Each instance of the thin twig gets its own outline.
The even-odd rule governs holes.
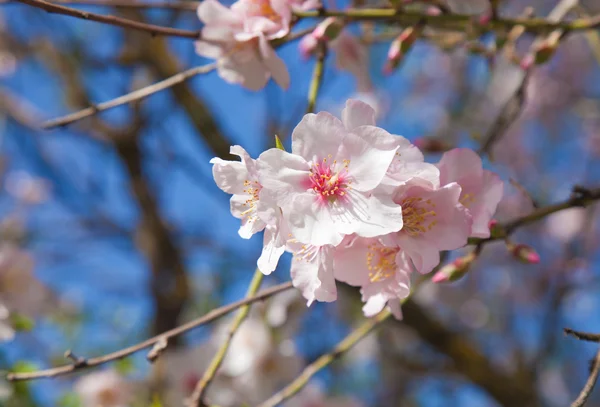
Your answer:
[[[168,27],[159,26],[135,21],[115,16],[110,16],[92,13],[56,4],[43,0],[15,0],[30,6],[42,9],[50,13],[60,14],[121,27],[147,32],[154,36],[158,35],[165,36],[170,36],[193,39],[200,39],[200,31],[193,31]]]
[[[570,335],[580,340],[595,342],[600,342],[600,334],[586,333],[587,332],[576,331],[572,329],[568,328],[564,328],[563,330],[565,334]]]
[[[47,121],[42,124],[42,128],[50,129],[66,125],[109,109],[128,103],[134,102],[185,81],[194,76],[208,73],[216,68],[216,63],[212,63],[206,65],[195,67],[179,73],[164,80],[142,88],[127,94],[64,116]]]
[[[377,327],[391,315],[390,309],[385,309],[376,316],[367,320],[347,336],[330,352],[321,356],[315,361],[306,367],[301,374],[284,388],[259,405],[258,407],[275,407],[301,390],[315,374],[326,367],[343,354],[348,351],[363,338]]]
[[[65,5],[88,6],[98,6],[133,9],[164,9],[184,11],[196,11],[200,2],[196,1],[170,1],[150,2],[146,2],[131,0],[53,0],[52,3]]]
[[[312,78],[310,84],[308,98],[307,113],[313,113],[315,109],[316,102],[318,95],[320,89],[323,81],[324,68],[324,64],[327,54],[328,49],[326,43],[320,43],[318,49],[318,55],[316,63],[313,72]]]
[[[96,366],[120,359],[139,351],[152,346],[156,343],[164,339],[168,340],[173,337],[180,335],[223,316],[241,307],[270,297],[276,294],[292,288],[292,282],[287,282],[264,290],[253,296],[245,298],[225,306],[213,310],[203,316],[164,333],[148,339],[135,345],[95,358],[85,359],[85,364],[80,366],[73,364],[66,365],[39,371],[22,373],[9,373],[6,380],[15,381],[30,380],[44,378],[50,378],[70,373],[85,368]]]
[[[214,63],[192,68],[169,77],[161,81],[108,101],[94,105],[76,112],[71,113],[42,123],[41,128],[50,129],[67,125],[100,112],[114,108],[124,104],[140,100],[160,91],[167,89],[185,81],[197,75],[208,73],[217,68],[217,63]],[[275,48],[288,42],[293,41],[313,31],[314,27],[309,28],[292,33],[285,37],[280,39],[273,40],[272,44]]]
[[[203,396],[211,382],[214,378],[226,355],[232,340],[235,334],[248,315],[251,305],[247,304],[240,308],[234,320],[231,324],[227,332],[227,336],[219,348],[202,377],[197,383],[193,392],[188,401],[189,407],[199,407],[203,406]],[[264,274],[257,268],[248,289],[246,297],[252,297],[258,290],[262,281]]]
[[[570,407],[580,407],[584,406],[594,387],[596,383],[598,376],[600,372],[600,349],[599,349],[592,363],[593,363],[588,379],[576,400],[572,403]]]
[[[434,27],[458,29],[464,29],[473,24],[473,16],[466,14],[448,14],[430,15],[425,13],[387,8],[385,9],[356,9],[312,11],[295,11],[294,15],[300,18],[309,18],[342,17],[356,21],[394,21],[404,25],[415,24],[420,21],[424,20],[426,25]],[[587,17],[564,22],[557,22],[542,18],[501,18],[489,22],[486,28],[490,30],[507,29],[522,25],[527,33],[547,33],[558,29],[572,31],[588,30],[600,27],[600,14],[592,17]]]

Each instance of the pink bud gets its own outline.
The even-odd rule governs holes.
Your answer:
[[[345,25],[342,19],[335,17],[328,17],[319,24],[312,33],[312,35],[315,39],[319,41],[328,42],[333,40],[339,36]]]
[[[514,257],[518,259],[522,262],[526,264],[538,264],[540,261],[540,256],[531,246],[523,244],[519,244],[515,245],[508,245],[509,249]]]
[[[416,29],[415,27],[408,27],[393,41],[388,51],[387,60],[384,70],[384,74],[389,74],[398,67],[404,56],[413,45],[422,29],[420,28]]]
[[[488,227],[490,230],[495,227],[498,223],[499,222],[495,219],[491,219],[488,224]]]
[[[472,252],[462,257],[458,258],[451,263],[444,266],[432,277],[432,282],[437,283],[452,282],[461,279],[469,270],[471,265],[476,258],[476,253]]]
[[[478,24],[481,26],[485,26],[489,24],[490,22],[492,17],[492,13],[489,11],[487,11],[480,16],[478,20]]]
[[[313,55],[316,49],[318,44],[318,40],[311,35],[305,35],[299,43],[299,50],[301,55],[303,59],[308,59],[312,55]]]

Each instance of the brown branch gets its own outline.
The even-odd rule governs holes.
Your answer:
[[[109,109],[128,103],[134,102],[171,87],[187,80],[194,76],[210,72],[216,68],[216,64],[212,63],[207,65],[196,67],[180,72],[161,81],[150,85],[108,101],[101,103],[61,117],[46,121],[42,123],[42,128],[50,129],[66,125]]]
[[[402,307],[403,317],[403,323],[415,330],[420,337],[435,349],[452,359],[455,369],[474,383],[482,388],[502,405],[507,407],[535,405],[536,396],[533,377],[525,372],[519,372],[508,375],[497,370],[479,350],[476,345],[458,333],[450,331],[439,321],[432,317],[413,301],[408,300]]]
[[[172,1],[150,2],[146,2],[127,0],[53,0],[52,3],[67,5],[88,6],[101,6],[119,8],[142,9],[164,9],[186,11],[195,11],[200,3],[197,1]]]
[[[193,39],[200,39],[200,31],[193,31],[160,26],[139,22],[119,17],[102,15],[79,10],[61,5],[48,2],[44,0],[15,0],[24,4],[44,10],[50,13],[60,14],[121,27],[147,32],[154,36],[170,36]]]
[[[586,333],[587,332],[576,331],[572,329],[568,328],[564,328],[563,330],[566,335],[569,335],[581,340],[593,342],[600,342],[600,334]]]
[[[135,345],[98,357],[88,359],[84,359],[85,363],[66,365],[39,371],[23,373],[9,373],[6,378],[11,381],[34,380],[32,379],[50,378],[70,373],[79,370],[100,365],[126,357],[132,354],[155,345],[158,341],[168,340],[221,317],[245,305],[260,301],[279,293],[292,288],[292,282],[287,282],[261,291],[257,294],[251,297],[242,299],[225,306],[212,310],[203,316],[180,326],[148,339]]]
[[[576,400],[572,403],[570,407],[580,407],[584,406],[592,391],[595,385],[599,375],[600,371],[600,349],[593,360],[591,370],[588,379]]]

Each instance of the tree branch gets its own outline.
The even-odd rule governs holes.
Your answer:
[[[599,375],[600,371],[600,349],[593,360],[591,370],[588,379],[576,400],[572,403],[570,407],[580,407],[584,406],[588,399],[595,385]]]
[[[463,30],[473,25],[473,15],[463,14],[450,14],[430,15],[425,13],[387,8],[385,9],[357,9],[310,11],[295,11],[294,15],[300,18],[307,18],[316,17],[320,18],[331,17],[342,17],[356,21],[394,21],[404,25],[411,25],[423,20],[428,26]],[[485,26],[485,30],[492,30],[509,29],[516,26],[522,26],[526,32],[535,33],[547,33],[557,29],[569,31],[575,31],[588,30],[600,27],[600,15],[582,18],[566,22],[557,22],[542,18],[501,18],[491,21]]]
[[[600,342],[600,334],[586,333],[587,332],[576,331],[572,329],[568,328],[564,328],[563,330],[565,334],[572,336],[580,340],[588,341],[593,342]]]
[[[135,21],[115,16],[107,16],[83,11],[53,3],[48,2],[44,0],[15,0],[30,6],[45,10],[49,13],[60,14],[78,18],[136,30],[147,32],[154,36],[171,36],[192,39],[200,39],[200,31],[193,31],[159,26]]]
[[[52,3],[67,5],[92,6],[96,6],[120,8],[143,9],[162,9],[186,11],[196,11],[200,3],[199,1],[168,1],[146,2],[127,0],[53,0]]]
[[[61,117],[46,121],[42,124],[42,128],[50,129],[66,125],[109,109],[128,103],[134,102],[142,99],[160,91],[164,90],[189,79],[197,75],[208,73],[216,68],[216,64],[212,63],[207,65],[192,68],[171,76],[166,79],[121,96],[102,103],[97,104],[81,110]]]
[[[100,365],[123,358],[154,345],[161,340],[168,340],[221,317],[245,305],[266,299],[274,295],[292,288],[292,282],[287,282],[261,291],[256,295],[239,300],[228,305],[217,308],[209,312],[203,316],[180,326],[155,336],[137,344],[99,357],[85,359],[85,363],[78,367],[74,364],[66,365],[39,371],[23,373],[9,373],[6,380],[13,381],[19,381],[46,378],[50,378],[71,373],[75,371]]]

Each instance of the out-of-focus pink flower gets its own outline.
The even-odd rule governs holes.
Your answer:
[[[445,153],[437,165],[440,171],[440,186],[455,182],[461,186],[460,203],[468,209],[473,218],[471,236],[485,238],[490,237],[490,231],[488,225],[494,214],[502,196],[503,190],[503,183],[497,175],[482,168],[481,158],[472,150],[464,148],[456,148]]]
[[[585,221],[585,209],[581,208],[570,208],[558,212],[548,217],[545,224],[546,231],[550,236],[563,242],[567,242],[573,239],[581,230]]]
[[[257,166],[257,161],[251,158],[247,152],[240,146],[233,146],[230,150],[231,154],[239,156],[241,161],[228,161],[217,158],[213,158],[210,162],[213,166],[213,176],[218,187],[225,192],[231,194],[230,207],[233,216],[242,220],[239,234],[242,238],[249,239],[252,235],[265,229],[263,251],[258,261],[259,270],[268,275],[275,269],[279,259],[285,248],[286,239],[282,237],[284,232],[279,209],[275,205],[268,192],[264,191],[258,179]]]
[[[122,376],[113,370],[96,371],[79,379],[75,385],[74,390],[80,396],[83,407],[128,407],[132,397],[131,389]]]
[[[409,257],[397,245],[384,245],[384,241],[376,238],[355,238],[348,244],[338,246],[335,251],[335,278],[351,285],[361,287],[362,299],[365,303],[363,311],[368,318],[380,312],[388,304],[396,318],[401,319],[400,301],[410,294],[410,274],[412,267]]]
[[[15,335],[15,331],[10,321],[10,313],[8,309],[4,304],[0,302],[0,343],[5,342],[11,341]],[[2,397],[0,397],[0,400],[2,400]]]
[[[31,204],[38,204],[48,199],[50,187],[46,181],[32,176],[22,171],[8,173],[5,187],[8,193],[9,193],[24,203]]]
[[[334,41],[332,41],[330,48],[334,53],[337,68],[343,71],[346,71],[355,76],[357,83],[357,92],[362,93],[369,93],[373,92],[373,86],[369,71],[369,51],[365,44],[361,43],[355,36],[346,31],[342,31]]]
[[[418,178],[413,178],[404,185],[399,186],[394,193],[393,200],[402,207],[404,227],[399,232],[393,235],[396,243],[413,262],[417,270],[422,273],[429,273],[439,262],[439,252],[443,250],[452,250],[457,249],[465,245],[471,231],[472,220],[471,216],[465,208],[458,203],[462,188],[456,183],[450,183],[438,189],[428,181]]]
[[[239,0],[228,9],[216,0],[205,0],[198,6],[198,17],[205,25],[202,31],[202,39],[196,42],[196,52],[204,57],[216,59],[218,73],[227,82],[240,84],[252,90],[258,90],[264,87],[271,76],[283,89],[289,86],[289,74],[283,61],[276,54],[268,41],[282,37],[289,33],[292,5],[284,0]]]
[[[397,231],[402,227],[401,208],[394,204],[388,196],[375,197],[371,193],[381,182],[403,139],[374,126],[374,110],[362,102],[349,101],[342,114],[342,121],[325,112],[305,115],[292,134],[292,154],[278,149],[271,149],[261,154],[258,161],[259,178],[262,185],[272,192],[293,237],[302,243],[318,246],[339,244],[345,236],[355,233],[363,237],[372,237]]]
[[[324,394],[320,386],[312,383],[303,388],[300,392],[286,403],[286,407],[363,407],[363,404],[355,398],[347,397],[329,397]]]

